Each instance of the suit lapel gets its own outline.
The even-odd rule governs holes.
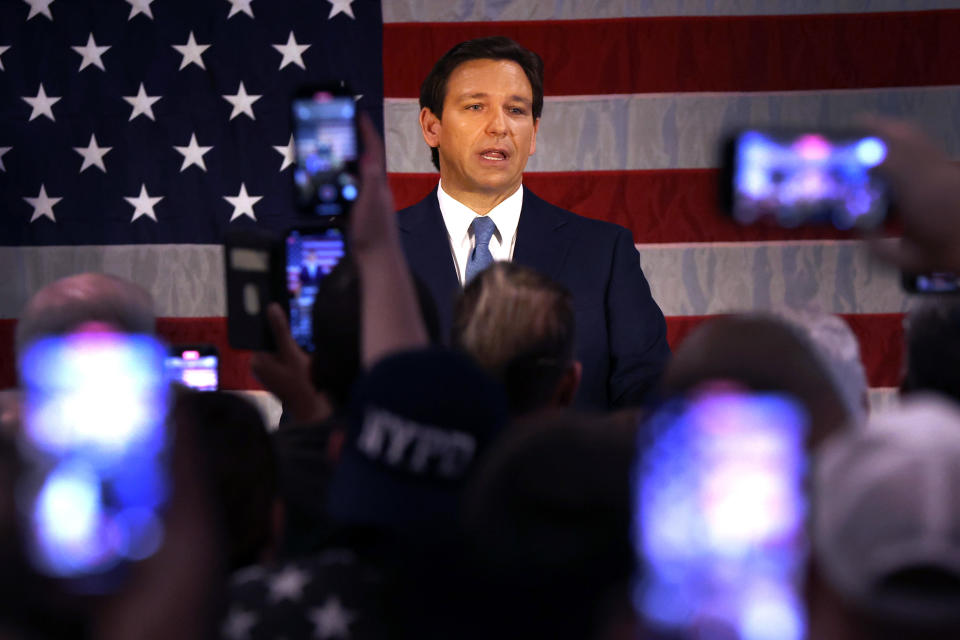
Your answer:
[[[444,330],[449,327],[453,303],[460,288],[445,226],[440,210],[435,190],[418,204],[405,211],[399,220],[401,239],[407,259],[412,271],[431,291],[441,317],[441,324]]]
[[[562,267],[573,240],[564,231],[567,220],[568,213],[550,205],[524,187],[523,202],[514,251],[513,261],[533,268],[554,280],[558,279]]]

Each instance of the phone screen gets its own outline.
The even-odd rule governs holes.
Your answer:
[[[216,348],[211,345],[202,345],[186,347],[179,345],[172,345],[165,360],[165,368],[170,379],[190,388],[200,391],[215,391],[219,388],[218,369],[218,357]]]
[[[165,426],[169,389],[164,370],[165,348],[153,337],[100,333],[83,333],[37,341],[30,346],[20,361],[24,391],[24,427],[19,437],[25,465],[17,492],[32,564],[43,574],[72,580],[79,590],[98,591],[111,589],[109,577],[126,562],[148,558],[159,546],[163,537],[162,510],[170,490],[166,461],[168,441]]]
[[[960,274],[953,272],[929,272],[920,274],[912,274],[904,273],[902,277],[904,288],[908,291],[915,293],[944,294],[949,293],[956,293],[960,292]]]
[[[647,429],[650,440],[642,446],[634,472],[634,544],[643,569],[636,583],[635,606],[648,624],[665,631],[690,633],[696,637],[727,637],[745,640],[802,640],[805,632],[805,615],[799,589],[806,552],[804,522],[807,508],[803,486],[806,469],[804,446],[806,415],[794,401],[780,395],[710,392],[663,408],[650,418]]]
[[[357,163],[359,151],[355,119],[356,109],[354,98],[350,95],[341,95],[330,91],[318,90],[296,98],[293,103],[294,140],[296,159],[294,178],[297,202],[300,208],[322,216],[341,215],[347,213],[358,194]]]
[[[296,342],[307,352],[313,352],[312,309],[315,303],[318,287],[322,279],[333,270],[345,254],[344,236],[342,230],[336,227],[330,227],[322,230],[308,231],[291,230],[286,239],[286,268],[289,316],[291,333]]]
[[[886,146],[879,138],[868,136],[831,136],[821,133],[780,133],[751,130],[740,133],[733,141],[732,198],[732,214],[740,224],[752,224],[762,219],[770,219],[780,226],[790,228],[810,223],[829,223],[840,229],[864,229],[877,227],[884,219],[888,208],[888,195],[884,182],[869,170],[882,163],[886,156]]]

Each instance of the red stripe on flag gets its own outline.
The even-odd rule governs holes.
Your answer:
[[[960,84],[960,66],[949,62],[960,59],[960,9],[921,12],[717,17],[688,17],[483,23],[397,23],[384,25],[384,96],[410,98],[419,96],[420,86],[433,64],[456,43],[481,36],[506,35],[544,56],[547,95],[593,95],[597,94],[714,91],[771,91]]]
[[[549,172],[525,173],[524,184],[540,197],[558,206],[591,218],[608,221],[628,228],[638,243],[680,243],[848,239],[859,237],[854,233],[838,231],[826,225],[789,229],[767,226],[742,227],[720,210],[717,197],[718,171],[709,169],[680,170]],[[388,176],[398,209],[418,202],[437,185],[438,174],[394,173]],[[890,234],[898,230],[891,226]]]
[[[897,387],[902,362],[903,314],[855,314],[842,316],[850,325],[859,341],[870,387]],[[250,373],[249,362],[251,352],[230,348],[227,341],[226,317],[206,318],[160,318],[157,323],[158,335],[171,344],[210,343],[216,345],[220,353],[221,388],[233,390],[262,389]],[[13,354],[13,334],[16,321],[11,319],[0,319],[0,389],[12,387],[16,384]],[[713,316],[676,316],[667,318],[668,341],[674,350],[700,323],[708,320]]]

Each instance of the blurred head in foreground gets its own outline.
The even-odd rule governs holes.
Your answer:
[[[808,442],[813,446],[831,433],[843,427],[853,419],[853,412],[814,343],[795,327],[773,316],[757,314],[745,314],[717,318],[703,324],[687,337],[676,350],[665,374],[663,385],[668,394],[689,392],[701,384],[713,380],[726,380],[740,384],[754,391],[788,392],[802,404],[810,420]]]
[[[283,513],[277,494],[277,470],[273,446],[259,410],[248,400],[229,392],[197,392],[182,389],[176,398],[178,412],[189,415],[196,430],[196,438],[212,492],[212,497],[222,536],[222,548],[228,569],[233,570],[266,562],[275,553],[282,529]]]
[[[27,304],[17,323],[15,338],[16,349],[19,354],[27,344],[39,338],[69,333],[87,324],[100,325],[115,332],[137,334],[153,334],[155,330],[155,320],[153,302],[149,293],[136,284],[114,276],[98,273],[83,273],[59,279],[37,291]]]
[[[934,298],[923,303],[910,311],[906,319],[906,368],[901,384],[901,393],[906,394],[918,391],[931,391],[943,394],[955,400],[960,400],[960,302],[943,298]]]
[[[518,415],[548,407],[570,406],[580,383],[581,366],[574,356],[575,323],[571,296],[564,288],[531,268],[508,262],[497,262],[473,279],[465,288],[456,305],[452,331],[452,344],[470,355],[492,376],[502,382],[507,392],[511,415]]]
[[[634,567],[630,537],[630,470],[635,451],[636,422],[628,414],[597,416],[556,410],[541,412],[511,427],[492,448],[472,482],[465,509],[466,534],[479,561],[472,606],[483,613],[483,624],[476,624],[476,637],[545,638],[606,638],[611,626],[631,621],[628,590]]]
[[[908,399],[896,409],[872,416],[865,429],[840,433],[824,443],[815,460],[812,515],[813,566],[808,595],[811,614],[811,637],[874,640],[960,637],[960,478],[960,408],[943,398],[919,395]]]

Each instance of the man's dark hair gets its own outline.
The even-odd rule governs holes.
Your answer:
[[[337,410],[346,406],[353,385],[361,372],[360,319],[360,283],[355,264],[351,259],[345,258],[326,276],[319,283],[312,312],[313,341],[315,349],[311,361],[311,380],[317,390],[324,392]],[[435,304],[425,285],[414,276],[414,283],[421,313],[428,336],[433,343],[438,342],[440,333],[438,316]]]
[[[452,344],[472,356],[488,373],[502,382],[506,388],[511,414],[517,415],[548,406],[565,372],[574,359],[575,321],[571,296],[565,288],[531,268],[508,262],[498,262],[484,271],[467,285],[456,304],[452,329]]]
[[[224,543],[224,556],[230,569],[235,570],[260,563],[264,552],[274,546],[273,514],[274,502],[277,496],[277,466],[274,449],[259,409],[243,397],[225,392],[198,392],[179,389],[176,399],[177,415],[184,416],[195,430],[212,491]]]
[[[924,390],[938,392],[960,401],[960,301],[936,299],[915,308],[907,315],[905,332],[907,367],[901,386],[902,393]]]
[[[462,42],[456,45],[440,58],[428,74],[421,87],[420,98],[420,107],[429,109],[438,119],[442,117],[443,106],[449,77],[458,66],[469,61],[483,59],[512,61],[518,64],[524,72],[531,85],[533,97],[532,108],[532,116],[535,122],[541,116],[543,104],[543,62],[539,55],[505,36],[491,36]],[[433,164],[439,170],[439,151],[434,146],[431,150]]]

